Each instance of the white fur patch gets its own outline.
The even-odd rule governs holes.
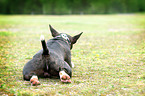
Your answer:
[[[41,35],[40,38],[41,42],[43,40],[45,40],[44,35]]]
[[[59,73],[60,79],[61,79],[63,75],[67,75],[69,74],[65,73],[65,71],[60,71]]]
[[[39,78],[35,75],[33,75],[30,80],[35,78],[37,79]]]
[[[65,34],[61,34],[61,37],[66,40],[69,40],[68,36]]]
[[[71,62],[72,66],[72,68],[74,68],[74,64],[75,63]]]

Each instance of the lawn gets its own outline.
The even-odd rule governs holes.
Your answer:
[[[101,95],[102,96],[107,95],[112,96],[116,95],[135,96],[145,95],[145,14],[116,14],[112,15],[64,15],[60,16],[44,15],[0,15],[0,95],[14,95],[23,96],[36,95],[55,96],[84,95],[90,96],[92,95],[97,96]],[[72,84],[65,84],[61,83],[59,79],[40,79],[41,85],[37,86],[31,86],[30,82],[23,80],[22,72],[24,64],[28,61],[33,57],[33,55],[41,49],[40,36],[42,34],[44,35],[46,40],[52,38],[50,31],[47,24],[50,24],[56,29],[60,32],[64,32],[73,36],[81,32],[84,32],[81,37],[78,41],[74,46],[72,50],[72,60],[75,65],[73,69]]]

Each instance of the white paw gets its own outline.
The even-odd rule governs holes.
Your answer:
[[[37,79],[38,81],[38,77],[35,75],[33,75],[30,80],[33,79]]]
[[[61,82],[66,83],[71,83],[70,76],[64,71],[60,71],[59,74]]]
[[[32,86],[35,86],[40,85],[40,81],[39,83],[38,78],[36,75],[33,75],[30,80]]]
[[[64,72],[66,71],[61,71],[59,72],[60,80],[63,76],[64,75],[68,75]]]

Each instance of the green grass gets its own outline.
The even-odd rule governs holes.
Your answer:
[[[126,14],[122,15],[85,15],[53,16],[45,15],[47,16],[21,15],[0,15],[0,33],[4,35],[0,35],[0,69],[1,67],[0,76],[0,95],[4,94],[13,95],[23,96],[36,95],[48,95],[52,96],[56,95],[82,95],[86,95],[88,96],[93,95],[97,96],[102,95],[124,95],[128,96],[132,95],[136,96],[145,95],[145,18],[145,14]],[[74,46],[72,50],[72,60],[76,66],[73,69],[72,84],[65,84],[61,83],[59,79],[40,79],[41,85],[37,86],[31,86],[29,82],[23,80],[22,74],[22,70],[25,63],[31,59],[33,55],[41,49],[40,39],[40,35],[43,34],[47,40],[52,38],[50,32],[48,28],[48,24],[50,24],[60,32],[68,33],[73,36],[81,32],[85,32]]]

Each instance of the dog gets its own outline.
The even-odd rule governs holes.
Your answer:
[[[39,85],[40,83],[38,79],[39,78],[60,78],[61,82],[67,83],[71,83],[72,69],[70,69],[74,66],[72,62],[71,61],[71,50],[73,46],[73,44],[75,44],[82,34],[83,32],[80,33],[80,34],[73,36],[73,37],[69,35],[64,33],[60,33],[55,30],[51,25],[49,25],[51,33],[53,37],[53,38],[47,41],[47,43],[46,43],[43,35],[39,38],[41,39],[42,49],[34,55],[32,59],[26,63],[23,69],[23,79],[31,82],[32,85]]]

